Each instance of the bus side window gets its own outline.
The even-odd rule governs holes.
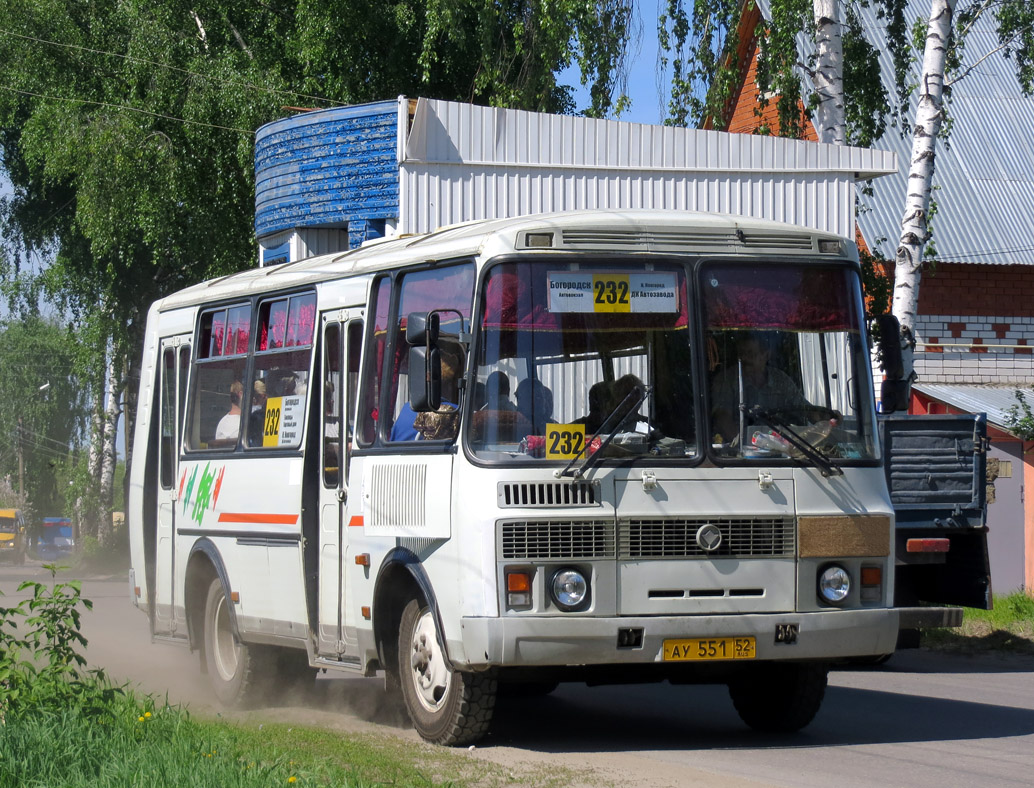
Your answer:
[[[386,403],[390,409],[390,441],[435,440],[454,440],[458,416],[422,420],[435,423],[422,428],[409,403],[408,365],[409,347],[405,339],[405,321],[409,314],[440,310],[439,347],[443,361],[442,413],[460,409],[459,392],[456,384],[465,372],[465,355],[458,339],[469,328],[475,276],[474,265],[467,263],[453,266],[409,272],[401,277],[392,372],[388,380],[390,388]]]
[[[253,376],[246,390],[248,397],[248,424],[246,444],[250,448],[277,449],[301,447],[316,315],[316,297],[313,292],[276,297],[260,303]]]
[[[375,281],[372,287],[372,302],[369,314],[371,315],[369,343],[364,356],[361,393],[357,411],[358,429],[356,437],[359,445],[366,446],[373,444],[376,439],[380,416],[379,408],[383,368],[382,364],[386,358],[388,339],[388,325],[392,279],[384,275]]]
[[[162,358],[161,379],[161,408],[159,464],[161,487],[169,490],[174,486],[175,418],[175,387],[176,379],[175,348],[165,348]]]
[[[195,372],[190,392],[191,420],[187,443],[189,449],[217,449],[229,451],[236,447],[241,429],[244,390],[243,386],[251,326],[251,308],[250,303],[202,312]]]
[[[323,379],[323,478],[325,487],[335,489],[338,485],[342,455],[340,422],[342,386],[341,375],[341,363],[340,324],[333,323],[326,326],[324,338]]]

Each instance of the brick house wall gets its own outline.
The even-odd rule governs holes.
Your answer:
[[[920,380],[933,383],[1010,384],[1029,387],[1034,381],[1034,270],[1029,266],[985,265],[938,263],[934,269],[924,272],[921,282],[916,331],[918,343],[915,364]]]

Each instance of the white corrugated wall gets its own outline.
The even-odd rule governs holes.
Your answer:
[[[885,152],[790,140],[525,112],[422,99],[402,148],[405,152],[400,163],[400,232],[423,232],[463,221],[578,209],[663,209],[717,212],[783,221],[854,237],[854,180],[896,171],[895,156]]]

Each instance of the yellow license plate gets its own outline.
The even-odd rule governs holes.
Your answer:
[[[724,637],[720,638],[670,639],[663,641],[663,653],[665,661],[733,660],[738,659],[752,659],[756,657],[755,637]]]

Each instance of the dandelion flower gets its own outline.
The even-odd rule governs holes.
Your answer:
[[[292,775],[288,778],[287,782],[290,783],[294,783],[297,781],[297,777]]]
[[[138,718],[138,722],[142,722],[144,721],[144,717],[143,716],[139,716]]]
[[[152,713],[149,711],[147,711],[143,716],[148,719],[152,717]]]

